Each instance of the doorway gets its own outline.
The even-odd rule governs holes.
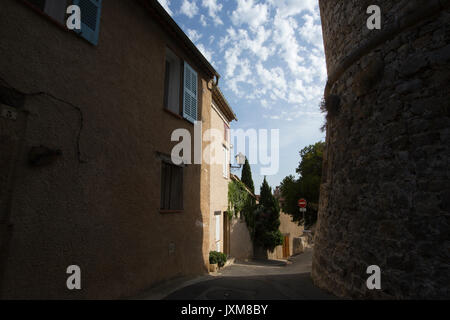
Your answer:
[[[289,235],[285,235],[283,241],[283,258],[288,258],[290,255],[289,239]]]
[[[225,211],[223,214],[223,253],[225,253],[228,257],[230,254],[230,221],[228,217],[228,213]]]

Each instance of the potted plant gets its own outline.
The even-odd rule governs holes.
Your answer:
[[[219,252],[215,251],[211,251],[209,255],[210,268],[210,272],[215,272],[220,268],[224,266],[227,260],[227,258],[226,254]]]

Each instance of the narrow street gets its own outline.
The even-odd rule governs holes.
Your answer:
[[[219,272],[215,279],[203,281],[183,288],[172,293],[165,298],[169,300],[183,300],[187,299],[191,300],[260,300],[315,299],[334,299],[335,297],[321,290],[314,286],[310,277],[311,267],[312,251],[310,250],[302,254],[291,257],[288,263],[276,260],[243,262],[236,262],[235,264],[221,270]]]

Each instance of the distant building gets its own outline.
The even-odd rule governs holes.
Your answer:
[[[291,256],[295,253],[294,246],[294,239],[299,237],[303,234],[304,226],[299,226],[297,222],[292,222],[292,216],[280,210],[280,225],[279,229],[283,236],[283,245],[277,246],[273,252],[268,252],[269,259],[285,259]],[[280,206],[284,200],[281,195],[281,191],[278,186],[274,191],[274,196],[279,200]]]

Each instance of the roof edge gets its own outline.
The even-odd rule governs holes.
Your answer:
[[[220,75],[194,44],[168,13],[161,5],[157,0],[138,0],[141,4],[145,6],[151,13],[155,15],[159,18],[159,22],[164,25],[168,27],[172,33],[176,37],[180,40],[185,47],[192,53],[194,58],[196,58],[197,62],[201,64],[204,69],[212,78],[216,77],[218,82]]]
[[[234,120],[238,120],[235,113],[234,112],[218,86],[214,86],[212,90],[213,98],[214,101],[217,102],[218,106],[223,113],[226,118],[230,122]]]

